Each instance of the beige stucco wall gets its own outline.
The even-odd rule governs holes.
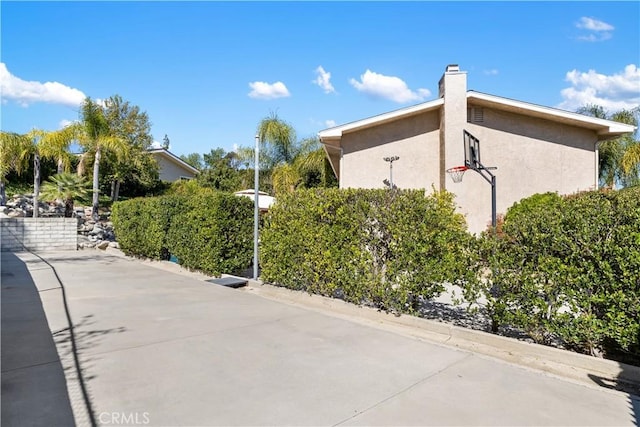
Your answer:
[[[596,159],[595,155],[596,133],[589,130],[492,109],[483,108],[484,120],[479,123],[467,123],[466,129],[480,140],[482,162],[486,167],[497,166],[498,170],[492,171],[497,176],[497,213],[503,213],[515,202],[536,193],[553,192],[568,194],[595,188]],[[466,216],[470,231],[479,232],[485,230],[491,219],[491,185],[474,171],[466,171],[462,184],[454,184],[448,177],[446,188],[456,194],[456,200],[461,210]],[[458,163],[463,164],[463,156]]]
[[[399,160],[393,162],[393,183],[400,188],[424,188],[431,189],[432,185],[439,186],[439,111],[432,111],[360,131],[342,135],[342,144],[343,154],[341,170],[341,188],[384,188],[383,180],[388,179],[390,174],[389,163],[383,160],[384,157],[399,156]]]
[[[159,166],[159,171],[160,179],[164,181],[172,182],[177,181],[184,177],[187,178],[193,178],[196,176],[187,170],[159,155],[155,155],[155,158]]]
[[[491,185],[476,172],[470,170],[465,173],[462,183],[454,183],[445,172],[447,168],[464,165],[463,131],[467,131],[480,140],[481,160],[485,167],[496,167],[497,213],[502,214],[517,201],[537,193],[554,192],[569,194],[596,188],[596,144],[598,137],[594,131],[518,113],[505,103],[505,111],[494,107],[481,107],[479,101],[467,97],[466,72],[460,72],[457,66],[449,66],[439,83],[439,95],[444,98],[443,106],[435,110],[349,132],[324,143],[338,148],[328,150],[334,163],[342,148],[340,188],[384,188],[383,180],[389,179],[389,164],[382,159],[393,155],[401,158],[393,164],[393,182],[400,188],[445,189],[455,194],[459,210],[466,217],[469,230],[473,233],[484,231],[491,223]],[[480,107],[483,113],[482,121],[467,122],[467,107]]]

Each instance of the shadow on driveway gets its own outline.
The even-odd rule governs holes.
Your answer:
[[[1,359],[2,373],[1,384],[2,404],[1,425],[6,426],[32,426],[75,425],[74,419],[67,391],[64,373],[36,286],[24,262],[13,253],[3,252],[1,270]]]

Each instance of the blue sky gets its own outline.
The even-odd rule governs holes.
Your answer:
[[[78,105],[86,95],[101,100],[117,93],[149,114],[154,139],[160,142],[167,133],[174,154],[204,153],[218,146],[231,151],[237,146],[252,146],[258,121],[274,112],[294,127],[299,139],[315,135],[319,130],[437,98],[437,84],[447,64],[457,64],[468,73],[468,89],[572,111],[586,103],[597,103],[612,111],[640,105],[640,2],[122,2],[0,2],[1,26],[0,81],[2,91],[1,130],[23,133],[34,127],[52,130],[78,118]]]

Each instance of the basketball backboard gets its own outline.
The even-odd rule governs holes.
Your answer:
[[[465,166],[471,169],[478,170],[483,168],[481,163],[480,156],[480,143],[478,139],[465,130],[463,132],[463,136],[465,155]]]

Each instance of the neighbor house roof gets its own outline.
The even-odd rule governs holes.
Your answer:
[[[267,211],[275,202],[275,198],[268,195],[268,193],[259,190],[258,195],[258,203],[260,211]],[[248,189],[244,190],[238,191],[233,194],[240,196],[246,197],[254,201],[255,199],[255,189]]]
[[[487,94],[470,90],[467,94],[467,99],[477,105],[484,106],[496,109],[548,120],[594,130],[602,139],[609,139],[627,133],[636,131],[634,126],[557,109]],[[444,99],[440,98],[435,100],[371,117],[327,129],[319,132],[318,136],[323,143],[331,144],[332,140],[338,142],[343,134],[376,126],[388,122],[393,121],[440,108],[444,103]]]
[[[161,157],[189,171],[194,175],[199,173],[199,170],[185,162],[179,157],[175,155],[169,151],[163,148],[155,148],[147,151],[150,153]]]

